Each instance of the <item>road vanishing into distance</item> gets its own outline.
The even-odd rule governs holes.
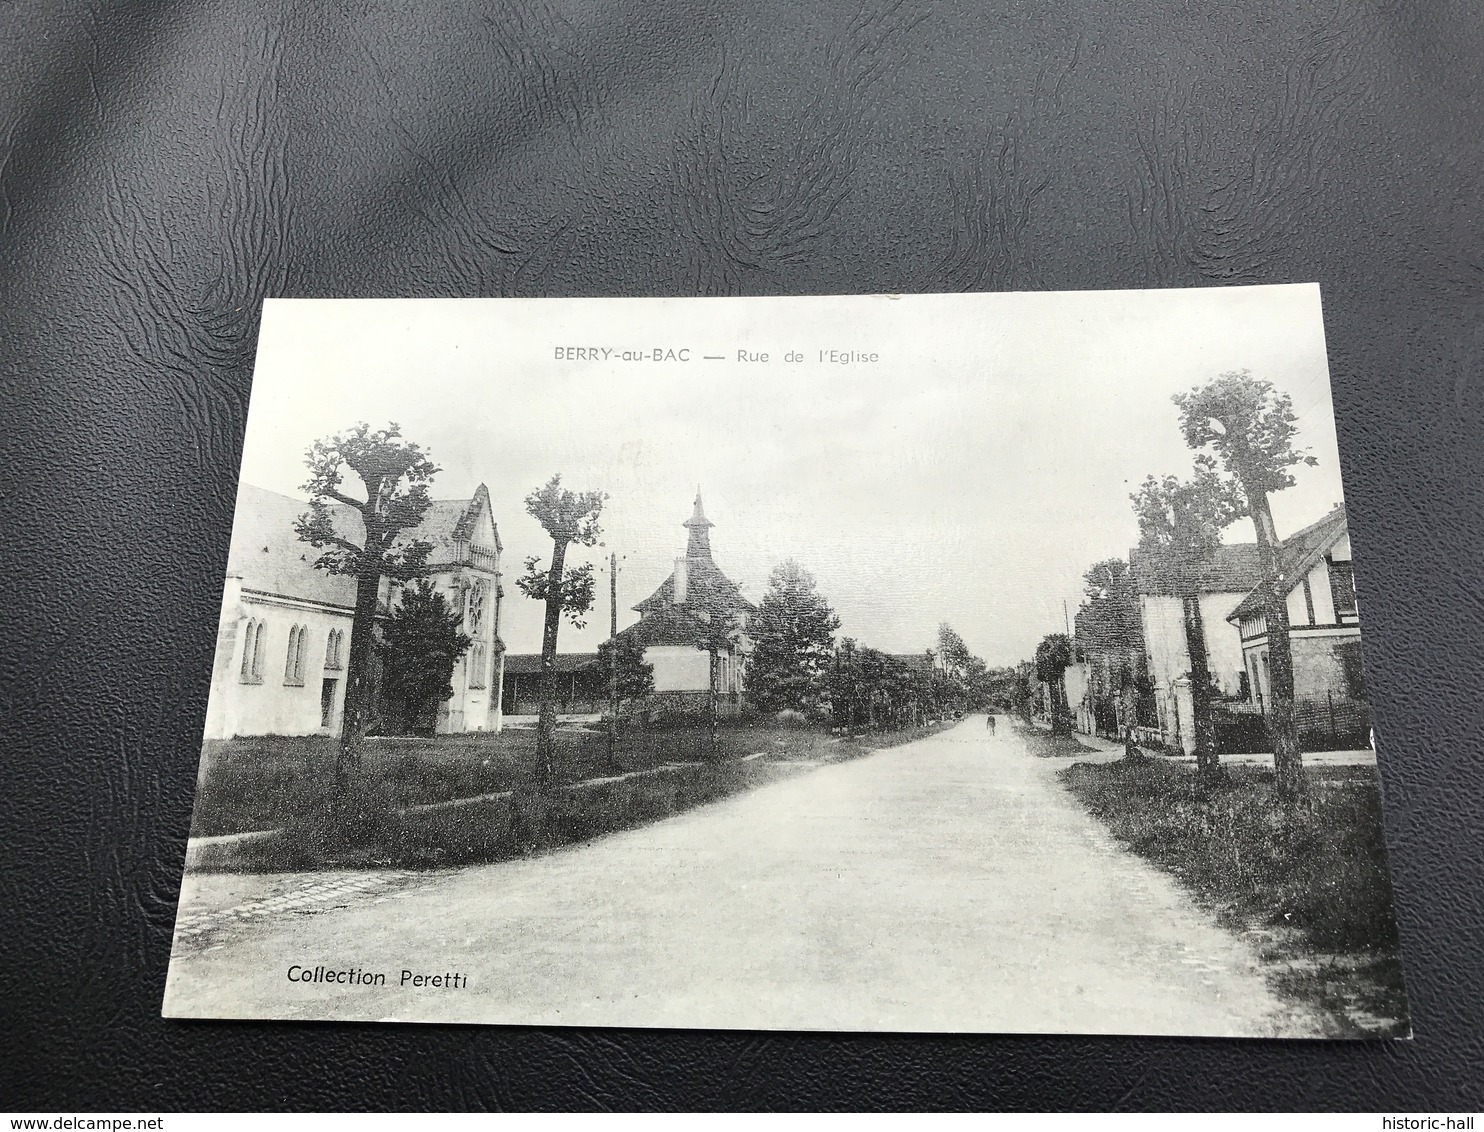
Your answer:
[[[187,875],[183,912],[250,902],[253,912],[176,950],[165,1013],[180,1017],[440,1021],[551,1025],[897,1031],[1318,1036],[1319,1021],[1270,993],[1251,948],[1195,907],[1170,877],[1123,849],[1057,782],[1056,771],[1072,760],[1035,757],[1005,721],[990,735],[981,715],[923,740],[801,773],[786,780],[646,826],[536,857],[427,874]]]

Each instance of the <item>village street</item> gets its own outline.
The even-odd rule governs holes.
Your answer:
[[[1071,760],[1033,757],[1003,717],[993,737],[977,715],[939,735],[848,762],[822,766],[779,783],[657,823],[544,856],[417,877],[338,874],[286,878],[186,876],[187,887],[226,886],[241,899],[323,881],[348,897],[334,908],[288,907],[238,922],[211,947],[178,952],[165,1010],[173,1016],[420,1020],[583,1025],[1314,1036],[1318,1022],[1270,994],[1248,947],[1194,907],[1171,879],[1117,846],[1057,783],[1056,771]],[[386,973],[385,986],[289,981],[293,966]],[[458,974],[452,985],[401,986],[403,969],[419,975]]]

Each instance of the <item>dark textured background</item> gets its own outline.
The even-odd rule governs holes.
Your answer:
[[[111,1109],[508,1106],[1484,1107],[1481,1011],[1484,562],[1484,240],[1480,192],[1484,18],[1474,0],[1213,3],[1185,0],[742,0],[516,0],[510,3],[124,3],[9,0],[0,9],[0,726],[3,739],[0,1107]],[[260,302],[266,296],[744,294],[1209,285],[1320,280],[1383,758],[1390,838],[1417,1036],[1410,1044],[1323,1044],[164,1023],[158,1016],[198,751]]]

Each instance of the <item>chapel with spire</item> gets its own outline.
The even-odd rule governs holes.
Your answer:
[[[756,608],[716,564],[712,556],[710,533],[715,524],[706,517],[699,486],[690,518],[681,524],[687,532],[686,554],[675,559],[673,572],[650,596],[633,607],[641,619],[618,635],[642,644],[645,661],[654,667],[654,695],[680,709],[709,705],[711,692],[719,694],[722,710],[729,713],[740,709],[746,659],[752,648],[747,630]]]

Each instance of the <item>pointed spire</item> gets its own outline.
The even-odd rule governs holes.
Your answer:
[[[707,519],[704,513],[699,485],[694,503],[693,516],[682,525],[689,530],[689,537],[686,558],[711,559],[711,550],[709,540],[709,528],[715,525]]]

